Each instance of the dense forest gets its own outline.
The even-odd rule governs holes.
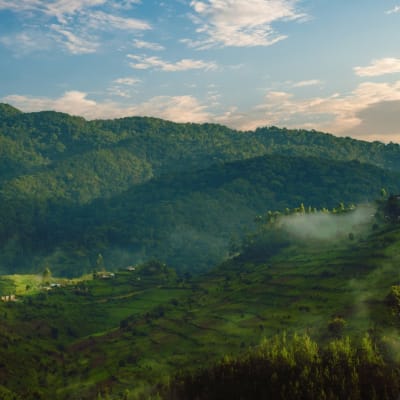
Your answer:
[[[299,204],[335,207],[339,202],[358,203],[374,199],[382,186],[392,193],[400,192],[400,147],[396,144],[369,143],[312,131],[280,129],[275,127],[261,128],[253,132],[239,132],[214,124],[178,124],[153,118],[136,117],[113,120],[86,121],[82,118],[54,112],[23,113],[9,105],[1,104],[0,113],[0,272],[41,271],[49,264],[55,272],[68,276],[78,275],[95,269],[98,253],[102,254],[108,269],[156,258],[168,263],[181,271],[200,271],[227,257],[233,242],[241,239],[246,231],[253,229],[255,216],[269,209],[296,208]]]

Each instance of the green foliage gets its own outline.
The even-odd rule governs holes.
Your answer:
[[[388,294],[386,299],[388,304],[396,311],[399,313],[400,313],[400,286],[398,285],[394,285],[396,286],[392,286],[389,294]]]
[[[15,393],[9,390],[5,387],[0,385],[0,398],[3,400],[18,400],[22,398]]]
[[[42,273],[42,277],[44,281],[48,281],[51,277],[51,272],[49,267],[47,266],[46,266]]]
[[[35,295],[40,288],[41,276],[10,276],[1,279],[5,287],[15,286],[18,302],[0,302],[0,360],[7,368],[0,368],[0,384],[24,399],[93,399],[98,395],[112,399],[128,398],[133,399],[163,398],[208,398],[266,398],[389,399],[398,394],[398,349],[398,316],[391,313],[391,303],[383,302],[391,284],[398,276],[398,264],[389,262],[397,257],[400,229],[396,226],[364,233],[361,241],[358,236],[350,245],[347,239],[341,242],[310,244],[296,242],[258,258],[242,254],[226,261],[218,267],[201,276],[176,276],[173,270],[162,262],[153,260],[117,271],[112,279],[91,279],[92,275],[72,280],[51,278],[62,286]],[[329,342],[332,335],[327,329],[331,315],[343,315],[347,322],[342,335]],[[165,392],[162,383],[173,382]],[[182,371],[177,382],[173,378],[178,371]],[[331,214],[332,218],[341,219],[341,215]],[[26,293],[27,283],[33,288]],[[223,361],[212,367],[225,354]],[[288,333],[273,336],[283,331]]]
[[[326,348],[321,348],[307,336],[296,336],[292,339],[287,339],[285,335],[264,341],[259,347],[238,358],[225,358],[213,367],[199,370],[191,374],[178,375],[165,390],[164,399],[206,400],[221,399],[262,399],[267,398],[291,400],[300,399],[346,399],[350,400],[369,399],[395,399],[400,393],[400,367],[389,360],[384,360],[369,338],[364,338],[360,346],[356,346],[347,338],[330,342]]]
[[[399,180],[395,171],[400,171],[399,145],[362,142],[311,131],[264,128],[244,134],[215,124],[177,124],[153,118],[138,117],[101,121],[86,121],[82,118],[54,112],[22,113],[6,104],[0,106],[0,271],[11,273],[20,271],[39,272],[48,261],[54,272],[76,276],[96,268],[96,255],[102,252],[107,267],[115,269],[126,263],[157,258],[182,270],[204,270],[227,256],[232,236],[243,237],[243,230],[252,230],[254,216],[268,209],[293,209],[299,205],[316,204],[326,208],[336,207],[339,202],[356,202],[375,198],[377,188],[385,187],[392,192],[400,191]]]
[[[328,323],[328,328],[331,333],[335,336],[341,336],[344,328],[346,324],[346,322],[342,317],[336,316]]]
[[[398,195],[391,195],[384,204],[384,213],[385,217],[391,221],[392,223],[396,223],[400,222],[400,196]]]

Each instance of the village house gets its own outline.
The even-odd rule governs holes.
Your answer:
[[[13,295],[9,295],[1,296],[1,301],[6,302],[12,302],[16,301],[16,297],[13,293]]]
[[[108,279],[115,278],[115,274],[113,273],[107,272],[103,272],[105,273],[101,273],[100,278],[103,279]]]

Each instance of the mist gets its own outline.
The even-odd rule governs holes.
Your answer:
[[[368,204],[357,207],[354,211],[347,212],[339,214],[330,214],[322,212],[303,214],[298,214],[282,217],[278,225],[285,230],[291,235],[299,239],[306,240],[306,239],[328,241],[339,239],[346,237],[351,233],[355,234],[360,232],[370,222],[374,216],[376,209],[373,205]]]

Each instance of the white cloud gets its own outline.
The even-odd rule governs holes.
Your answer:
[[[18,108],[24,111],[30,111],[28,112],[47,110],[53,110],[68,113],[74,115],[79,115],[88,117],[92,111],[96,109],[96,102],[86,98],[86,93],[75,91],[68,91],[60,99],[41,98],[19,95],[12,95],[4,97],[3,100],[8,103],[13,104]],[[92,118],[96,118],[95,114]]]
[[[151,50],[156,51],[160,51],[165,49],[163,46],[157,43],[149,42],[141,40],[134,40],[133,43],[134,47],[142,49],[142,48]]]
[[[132,77],[124,77],[126,78],[121,78],[115,79],[113,82],[114,86],[113,84],[109,89],[108,87],[108,91],[111,95],[126,98],[130,98],[132,94],[132,87],[137,84],[141,82],[140,80]]]
[[[237,47],[256,46],[268,46],[286,38],[286,36],[277,33],[272,27],[273,22],[304,19],[306,15],[297,11],[296,6],[299,0],[254,0],[250,1],[246,0],[192,0],[191,5],[196,14],[192,19],[199,27],[196,32],[204,36],[200,40],[194,41],[186,38],[185,42],[190,46],[203,49],[215,46],[233,46]]]
[[[60,23],[66,23],[66,19],[67,15],[71,15],[83,10],[104,4],[108,0],[33,0],[18,0],[14,1],[4,0],[0,0],[0,9],[5,9],[20,13],[27,12],[27,11],[41,13],[57,18]]]
[[[14,35],[4,36],[0,37],[0,43],[7,47],[11,48],[19,55],[25,55],[33,52],[40,51],[48,51],[52,46],[52,41],[50,37],[40,32],[34,31],[26,31]]]
[[[370,66],[363,67],[359,67],[361,66],[354,67],[355,74],[361,77],[367,77],[380,76],[385,74],[400,73],[400,59],[394,58],[383,58],[381,59],[373,60]]]
[[[127,10],[132,8],[133,6],[141,3],[141,0],[121,0],[117,3],[118,2],[113,2],[112,5],[112,7],[116,9]]]
[[[113,96],[124,98],[131,98],[131,92],[127,90],[122,87],[118,86],[113,86],[107,89],[107,90],[110,95]]]
[[[119,78],[113,81],[113,82],[117,84],[131,86],[136,84],[140,82],[140,80],[135,78],[130,77],[126,77],[124,78]]]
[[[400,13],[400,5],[399,5],[397,6],[396,6],[393,8],[387,11],[386,10],[386,14],[391,15],[389,14]]]
[[[312,86],[322,85],[323,82],[320,80],[315,79],[313,80],[305,80],[294,83],[292,86],[295,88],[307,87]]]
[[[259,126],[274,125],[296,128],[316,129],[342,135],[353,135],[368,139],[372,138],[371,134],[363,136],[362,128],[365,117],[364,112],[372,107],[376,110],[376,105],[380,103],[386,103],[400,100],[400,80],[392,84],[386,83],[363,82],[347,96],[336,93],[328,97],[317,97],[306,99],[298,99],[291,93],[279,91],[271,91],[266,94],[264,102],[251,111],[234,120],[234,125],[240,129],[254,129]],[[382,133],[380,140],[388,140]],[[385,132],[386,128],[382,125],[381,132]]]
[[[100,11],[95,11],[92,9],[101,6],[113,6],[113,2],[109,0],[21,0],[17,0],[12,2],[8,0],[0,0],[0,9],[7,9],[15,12],[22,13],[29,11],[47,15],[56,18],[60,24],[68,24],[73,16],[79,14],[88,16],[89,23],[95,27],[104,28],[108,29],[108,23],[112,28],[132,30],[138,30],[149,29],[149,25],[145,22],[140,20],[118,16]],[[138,3],[137,1],[133,2],[124,3],[128,4]]]
[[[90,39],[78,36],[68,30],[63,28],[62,26],[53,24],[50,28],[55,32],[60,34],[54,38],[57,41],[67,48],[71,54],[82,54],[95,53],[99,45],[95,39],[90,40]]]
[[[133,32],[151,29],[150,24],[143,20],[113,14],[115,10],[114,1],[108,0],[17,0],[13,1],[5,0],[0,0],[0,10],[6,9],[23,15],[25,26],[35,26],[36,32],[28,32],[38,37],[39,32],[43,35],[47,35],[56,43],[60,44],[72,54],[94,53],[104,42],[98,37],[101,32],[114,30]],[[10,37],[6,40],[1,42],[14,50],[21,48],[16,41],[12,42]],[[124,7],[130,6],[138,1],[124,1]],[[23,30],[21,34],[28,35]],[[37,24],[39,19],[41,23]]]
[[[218,67],[215,62],[206,62],[201,60],[183,59],[174,63],[167,62],[158,57],[154,56],[150,57],[134,55],[128,55],[128,59],[129,58],[135,61],[129,64],[132,68],[145,70],[146,69],[155,69],[168,72],[184,71],[189,70],[200,69],[208,71],[209,70],[214,70]]]
[[[136,111],[137,115],[150,115],[177,122],[189,122],[202,123],[210,120],[211,116],[207,111],[207,106],[200,103],[197,99],[192,96],[186,95],[188,96],[158,96],[153,98],[148,101],[137,106]]]
[[[150,29],[150,25],[146,22],[137,19],[121,17],[106,13],[101,11],[93,12],[87,14],[88,23],[92,28],[97,29],[109,30],[113,29],[126,30],[145,30]]]
[[[132,116],[136,115],[157,117],[177,122],[197,122],[199,123],[208,121],[211,117],[207,110],[207,106],[201,103],[195,98],[191,96],[160,96],[154,97],[142,103],[129,106],[124,106],[118,103],[109,101],[99,102],[89,99],[87,93],[76,91],[68,91],[59,99],[40,98],[18,95],[12,95],[2,98],[1,101],[12,104],[23,111],[28,112],[47,110],[53,110],[70,114],[82,116],[88,119],[121,118],[127,116]]]

